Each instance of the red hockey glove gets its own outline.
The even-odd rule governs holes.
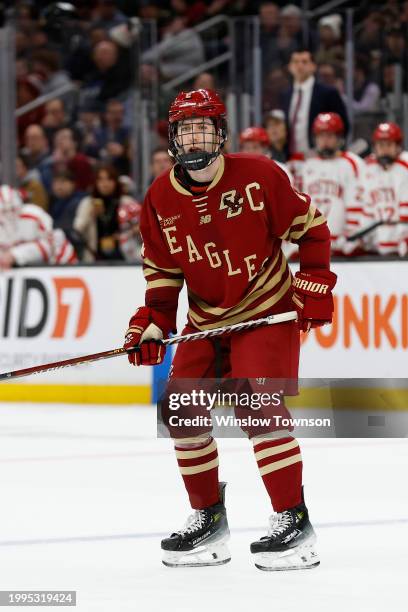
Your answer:
[[[292,298],[296,306],[298,314],[298,321],[301,331],[307,332],[312,328],[318,327],[332,322],[333,310],[334,309],[332,291],[336,283],[337,277],[334,273],[328,270],[317,270],[306,272],[297,272],[293,281],[294,292]]]
[[[139,350],[133,352],[128,354],[129,363],[133,365],[156,365],[162,362],[166,351],[166,346],[160,341],[167,336],[172,327],[166,317],[161,313],[146,306],[139,308],[130,320],[128,329],[126,333],[124,348],[129,349],[136,346],[140,346]]]

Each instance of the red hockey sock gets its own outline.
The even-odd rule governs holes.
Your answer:
[[[218,460],[218,454],[216,441],[212,438],[205,440],[201,445],[188,450],[185,447],[175,446],[177,460],[182,477],[193,509],[202,509],[211,506],[219,501]]]
[[[299,445],[296,439],[289,437],[277,439],[265,439],[253,440],[255,457],[265,486],[271,500],[273,508],[277,512],[281,512],[286,509],[295,507],[301,503],[302,473],[302,460]]]

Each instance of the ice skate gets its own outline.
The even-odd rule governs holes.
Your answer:
[[[255,566],[260,569],[266,571],[292,570],[299,569],[308,569],[318,566],[320,562],[314,547],[316,536],[312,526],[309,520],[308,511],[303,501],[298,506],[270,516],[270,524],[268,535],[251,544],[251,551],[254,556]]]
[[[194,514],[190,516],[183,528],[161,542],[161,546],[164,552],[163,557],[163,564],[169,567],[199,567],[225,564],[230,561],[231,556],[226,543],[230,536],[225,505],[225,491],[226,483],[220,483],[220,502],[202,510],[196,510]]]

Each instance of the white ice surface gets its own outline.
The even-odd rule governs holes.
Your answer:
[[[219,440],[221,478],[228,481],[227,502],[231,532],[232,563],[217,568],[167,569],[161,563],[160,538],[181,527],[189,512],[186,496],[169,440],[155,439],[155,416],[153,407],[136,407],[0,404],[0,590],[77,590],[77,610],[85,612],[181,612],[214,612],[231,610],[264,612],[406,612],[408,608],[408,441],[395,439],[347,440],[302,440],[306,499],[317,533],[321,567],[311,571],[264,573],[254,568],[249,549],[250,542],[264,534],[270,507],[249,443],[245,440]]]

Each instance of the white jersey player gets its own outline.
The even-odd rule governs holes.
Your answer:
[[[408,162],[401,158],[402,131],[397,124],[389,122],[379,124],[373,134],[373,146],[374,154],[367,159],[364,176],[364,192],[365,205],[361,224],[363,228],[379,221],[384,221],[383,225],[368,233],[364,239],[364,246],[367,251],[374,252],[384,255],[392,254],[407,255],[408,248]]]
[[[344,132],[344,125],[340,116],[335,113],[321,113],[315,119],[312,128],[315,140],[316,154],[304,161],[302,171],[302,188],[304,192],[311,196],[312,202],[326,217],[331,234],[333,254],[349,254],[357,247],[352,243],[345,242],[347,235],[354,233],[358,227],[363,209],[362,193],[363,189],[361,181],[364,168],[364,162],[360,157],[350,152],[345,152],[341,150]]]
[[[30,264],[43,263],[55,264],[74,263],[78,260],[72,246],[67,240],[63,231],[58,229],[54,230],[52,219],[42,208],[32,204],[24,204],[18,191],[6,185],[1,185],[0,190],[0,270],[6,270],[14,266],[22,266]]]

